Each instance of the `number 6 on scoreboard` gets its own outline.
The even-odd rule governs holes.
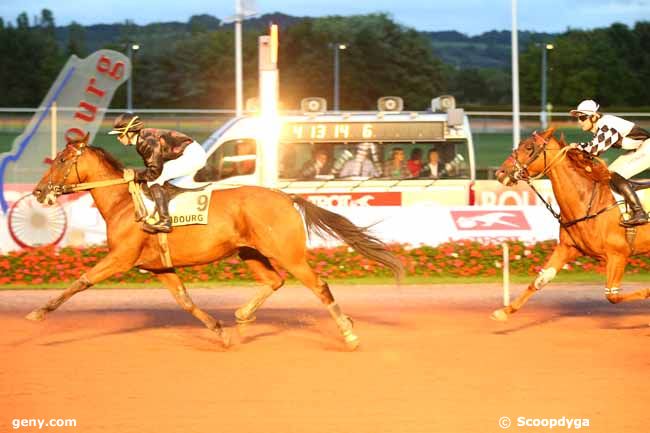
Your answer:
[[[364,124],[362,130],[362,136],[364,139],[371,138],[372,138],[373,135],[372,124]]]

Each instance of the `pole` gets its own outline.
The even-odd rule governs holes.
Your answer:
[[[509,277],[509,247],[507,242],[502,243],[503,255],[503,300],[504,306],[508,306],[510,303]]]
[[[56,158],[57,152],[57,104],[58,103],[54,102],[51,107],[50,111],[51,129],[51,157],[53,161]]]
[[[237,6],[237,13],[235,21],[235,67],[236,99],[236,115],[240,117],[243,113],[243,75],[242,52],[242,20],[240,2],[236,0]]]
[[[543,131],[546,130],[547,126],[546,105],[546,73],[547,55],[546,44],[542,44],[541,74],[541,105],[540,118]]]
[[[129,64],[131,69],[128,80],[127,85],[127,112],[133,112],[132,101],[132,87],[133,73],[134,67],[133,69],[132,52],[132,44],[133,43],[129,42],[127,51],[129,60]]]
[[[334,111],[339,111],[340,107],[339,106],[339,71],[340,73],[339,66],[339,44],[335,42],[334,47],[334,107],[333,105]]]
[[[520,141],[520,118],[519,95],[518,45],[517,9],[517,0],[511,0],[512,8],[511,50],[512,62],[512,95],[513,117],[513,149],[517,147]]]

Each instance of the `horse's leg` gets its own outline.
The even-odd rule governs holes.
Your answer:
[[[620,293],[620,283],[622,279],[627,262],[627,256],[617,254],[607,256],[606,269],[607,281],[605,291],[606,298],[610,303],[615,304],[622,302],[637,300],[642,300],[650,298],[650,289],[643,289],[629,293]]]
[[[196,306],[192,300],[182,282],[174,270],[166,272],[161,272],[156,274],[159,279],[168,289],[172,294],[178,304],[186,311],[202,322],[210,330],[216,333],[219,337],[224,347],[228,346],[230,342],[229,336],[226,330],[222,326],[221,322],[215,319],[209,314]]]
[[[319,278],[311,268],[304,257],[299,262],[290,264],[279,262],[290,272],[307,287],[310,288],[327,308],[338,327],[348,347],[352,350],[356,349],[359,345],[359,337],[353,331],[353,324],[351,319],[341,311],[340,307],[335,301],[327,283]]]
[[[249,248],[241,248],[239,255],[253,273],[257,281],[263,286],[253,298],[235,312],[237,322],[241,324],[253,322],[256,319],[254,314],[270,296],[284,284],[284,280],[274,268],[267,257],[264,256],[256,250]]]
[[[538,291],[552,280],[560,269],[568,262],[576,258],[580,253],[574,248],[561,242],[555,249],[544,267],[539,273],[537,277],[527,288],[524,292],[509,305],[494,311],[491,316],[493,320],[504,321],[508,319],[508,316],[516,312]]]
[[[46,314],[55,310],[75,294],[85,290],[90,287],[108,278],[116,273],[128,271],[133,265],[138,255],[121,251],[115,252],[110,252],[103,258],[91,269],[77,280],[61,294],[57,297],[52,299],[42,307],[34,310],[26,316],[27,319],[35,321],[43,320]]]

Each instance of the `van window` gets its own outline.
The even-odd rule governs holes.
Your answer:
[[[283,180],[327,180],[351,178],[410,179],[469,179],[470,175],[468,144],[466,140],[450,140],[444,141],[405,143],[374,143],[370,142],[358,143],[280,143],[279,168],[279,177]]]
[[[211,154],[207,161],[206,166],[199,171],[195,176],[195,180],[204,182],[211,181],[216,181],[235,176],[249,175],[255,173],[256,163],[256,141],[253,139],[239,139],[223,143],[217,150]]]

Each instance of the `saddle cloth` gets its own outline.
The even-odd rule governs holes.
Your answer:
[[[169,211],[172,223],[172,226],[197,225],[203,225],[208,224],[208,213],[212,191],[208,189],[199,191],[186,191],[179,194],[172,198],[169,203]],[[140,191],[140,192],[148,218],[152,218],[156,211],[155,203]]]

